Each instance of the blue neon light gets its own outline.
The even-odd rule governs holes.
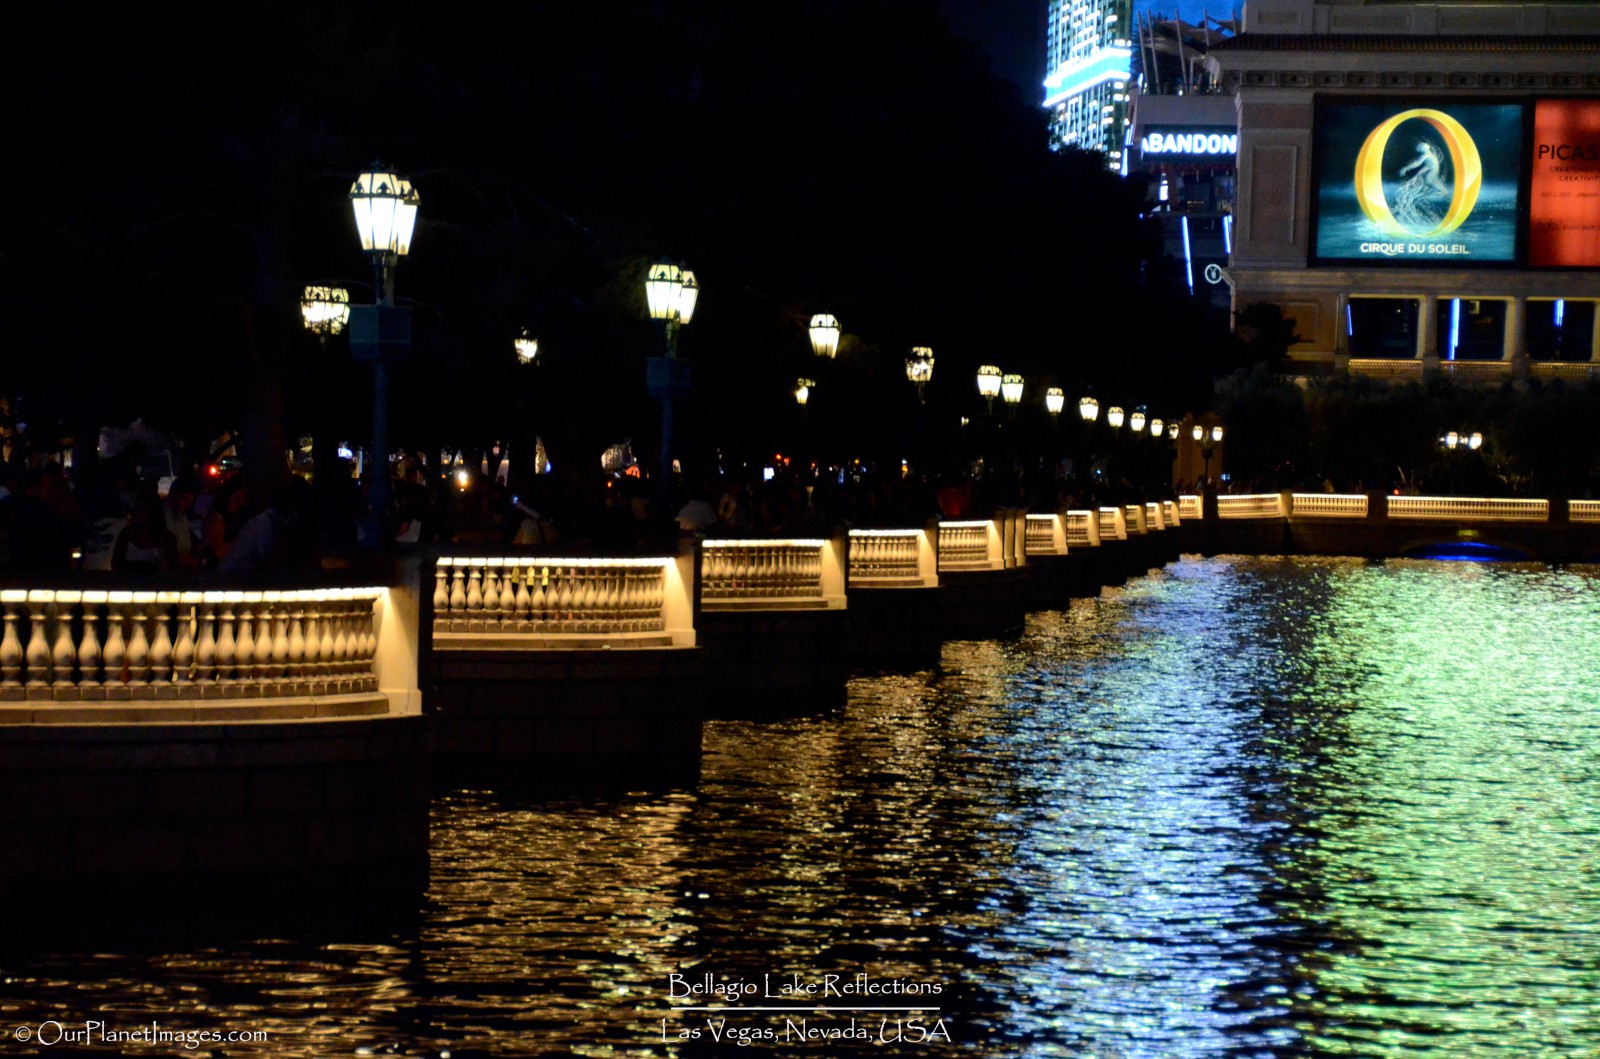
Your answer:
[[[1194,289],[1192,259],[1189,229],[1187,215],[1182,215],[1181,220],[1181,227],[1183,238],[1186,273],[1189,290],[1192,296]]]
[[[1557,328],[1561,328],[1564,323],[1564,299],[1557,299],[1555,302],[1555,311],[1554,323]]]
[[[1452,299],[1451,314],[1451,327],[1447,360],[1454,361],[1459,343],[1460,327],[1460,315],[1461,299]]]
[[[1354,332],[1353,323],[1353,313],[1350,305],[1347,301],[1346,306],[1347,337],[1353,337]]]
[[[1231,256],[1232,248],[1231,242],[1232,228],[1232,214],[1225,214],[1223,217],[1223,230],[1225,245],[1225,252]]]
[[[1046,90],[1045,106],[1052,106],[1099,84],[1109,81],[1127,81],[1131,79],[1131,48],[1124,46],[1107,46],[1099,49],[1082,59],[1059,68],[1048,77],[1042,85]]]

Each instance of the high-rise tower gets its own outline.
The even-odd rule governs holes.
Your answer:
[[[1046,40],[1047,53],[1044,106],[1051,111],[1051,144],[1053,148],[1073,147],[1104,152],[1109,168],[1123,170],[1124,136],[1131,77],[1131,0],[1049,0]]]

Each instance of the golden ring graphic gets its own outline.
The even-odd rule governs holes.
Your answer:
[[[1386,233],[1399,236],[1433,237],[1454,231],[1465,221],[1475,206],[1482,185],[1482,161],[1472,137],[1456,119],[1438,110],[1413,108],[1388,118],[1372,130],[1358,153],[1355,170],[1355,193],[1365,215]],[[1438,225],[1426,232],[1413,232],[1400,225],[1390,210],[1384,189],[1382,169],[1383,157],[1390,137],[1401,124],[1412,119],[1422,119],[1439,133],[1449,153],[1454,175],[1452,196],[1449,207]]]

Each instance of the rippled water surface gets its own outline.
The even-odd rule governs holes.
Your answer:
[[[287,940],[202,937],[105,951],[0,957],[0,1027],[51,1018],[269,1031],[272,1044],[182,1054],[706,1055],[734,1051],[731,1035],[772,1033],[737,1054],[1049,1056],[1600,1056],[1600,580],[1595,573],[1461,564],[1219,559],[1183,562],[1067,612],[1036,614],[1016,641],[948,643],[937,671],[857,678],[841,714],[783,722],[708,724],[703,782],[694,791],[549,805],[472,792],[436,803],[432,888],[414,917]],[[927,1012],[753,1011],[820,1004],[835,1007],[928,1007]],[[796,1033],[852,1026],[874,1039],[801,1040]],[[741,1012],[688,1012],[733,1003]]]

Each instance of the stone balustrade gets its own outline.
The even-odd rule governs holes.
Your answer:
[[[1025,548],[1024,513],[1014,509],[1002,509],[990,520],[939,521],[938,526],[938,570],[945,571],[1001,570],[1025,564]]]
[[[1200,496],[1193,494],[1185,494],[1178,497],[1177,508],[1180,518],[1198,520],[1203,517],[1202,502]]]
[[[1064,515],[1068,548],[1089,547],[1098,547],[1100,543],[1098,512],[1090,510],[1070,510]]]
[[[1147,502],[1144,506],[1146,528],[1150,531],[1164,531],[1168,528],[1162,503]]]
[[[924,529],[851,529],[849,536],[849,573],[851,584],[867,588],[937,587],[937,556],[928,531]]]
[[[1387,498],[1387,516],[1392,519],[1479,521],[1511,521],[1538,522],[1549,521],[1549,501],[1541,499],[1528,500],[1514,499],[1405,496],[1391,496]]]
[[[389,590],[374,587],[271,591],[127,591],[44,589],[0,589],[5,628],[0,640],[0,702],[100,703],[167,700],[292,698],[378,692],[379,638],[375,610]]]
[[[1600,500],[1570,500],[1569,505],[1569,522],[1592,523],[1600,522]]]
[[[1120,540],[1126,540],[1129,536],[1125,510],[1119,507],[1100,507],[1097,512],[1098,524],[1098,531],[1101,541]]]
[[[1353,374],[1360,374],[1375,378],[1392,379],[1422,379],[1424,366],[1422,360],[1407,358],[1351,358],[1347,369]]]
[[[1150,532],[1150,528],[1147,522],[1147,513],[1145,507],[1139,504],[1123,505],[1124,521],[1129,536],[1143,536]]]
[[[1368,514],[1368,497],[1363,494],[1312,494],[1296,493],[1291,495],[1291,511],[1294,518],[1344,518],[1365,519]]]
[[[1181,517],[1177,503],[1171,500],[1161,502],[1164,524],[1170,528],[1178,527],[1181,523]]]
[[[1288,517],[1284,504],[1284,495],[1276,493],[1268,494],[1228,495],[1217,497],[1218,517],[1222,519],[1259,519]]]
[[[1065,516],[1058,514],[1027,514],[1025,521],[1025,553],[1030,556],[1064,555],[1068,553],[1069,545]]]
[[[1463,382],[1487,382],[1504,380],[1511,375],[1511,365],[1509,361],[1495,360],[1459,360],[1453,361],[1441,360],[1439,367],[1442,374]]]
[[[701,609],[764,609],[805,607],[843,607],[845,603],[843,566],[833,541],[818,539],[760,539],[752,540],[708,540],[702,543],[701,586]]]
[[[635,558],[457,557],[441,557],[436,564],[433,598],[434,647],[447,650],[489,647],[525,648],[583,646],[590,640],[693,645],[694,638],[689,587],[692,583],[692,556]]]
[[[1600,362],[1559,362],[1535,361],[1530,364],[1531,373],[1536,379],[1560,379],[1568,381],[1585,381],[1600,377]]]

